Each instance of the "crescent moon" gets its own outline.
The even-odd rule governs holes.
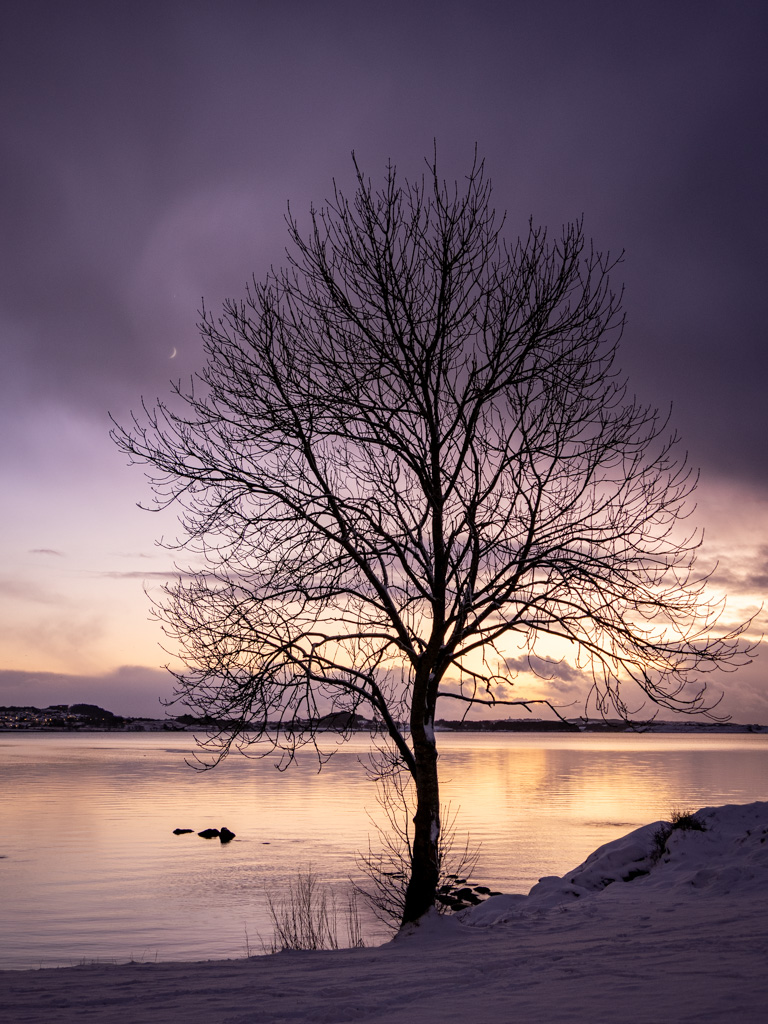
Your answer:
[[[176,358],[177,353],[177,349],[175,346],[169,358],[172,359]]]

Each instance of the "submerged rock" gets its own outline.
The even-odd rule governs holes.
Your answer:
[[[188,828],[177,828],[173,830],[173,835],[178,835],[191,833],[195,830]]]
[[[219,837],[220,833],[218,829],[213,828],[209,828],[202,831],[198,832],[198,836],[208,839],[212,838]]]

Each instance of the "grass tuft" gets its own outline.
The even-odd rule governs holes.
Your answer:
[[[697,819],[693,810],[674,807],[670,810],[669,824],[662,825],[654,834],[654,848],[653,858],[656,862],[666,851],[667,841],[674,831],[706,831],[705,825]]]
[[[262,944],[265,953],[273,953],[285,950],[306,950],[337,949],[343,947],[361,947],[365,946],[356,895],[353,891],[340,911],[337,898],[332,888],[323,884],[311,867],[299,873],[289,887],[287,894],[279,900],[269,893],[267,898],[273,929],[272,942]],[[339,919],[341,915],[346,931],[346,943],[340,936]],[[246,931],[246,950],[250,949]]]

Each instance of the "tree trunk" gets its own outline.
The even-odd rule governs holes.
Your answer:
[[[417,920],[433,906],[439,877],[439,864],[438,843],[440,828],[440,807],[437,765],[437,752],[433,736],[426,734],[418,739],[414,738],[414,754],[416,763],[415,782],[417,800],[412,847],[411,876],[407,887],[402,921],[403,925]]]

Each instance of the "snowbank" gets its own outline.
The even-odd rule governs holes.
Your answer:
[[[702,809],[695,816],[705,830],[674,828],[666,822],[654,822],[596,850],[584,863],[560,877],[543,879],[526,895],[499,896],[455,918],[430,917],[382,948],[314,953],[294,953],[225,962],[80,967],[0,973],[0,1005],[5,1023],[38,1022],[61,1024],[91,1019],[102,1024],[203,1024],[281,1024],[285,1022],[432,1024],[535,1024],[674,1024],[736,1021],[747,1024],[766,1021],[768,999],[768,803]]]
[[[473,926],[486,926],[505,923],[519,916],[557,907],[564,909],[575,900],[602,893],[613,885],[609,895],[613,899],[647,897],[652,890],[662,902],[702,889],[725,896],[742,889],[747,895],[766,886],[768,882],[768,802],[703,808],[677,827],[670,822],[657,820],[595,850],[585,862],[563,876],[543,877],[527,895],[506,895],[494,898],[463,915],[464,922]]]

